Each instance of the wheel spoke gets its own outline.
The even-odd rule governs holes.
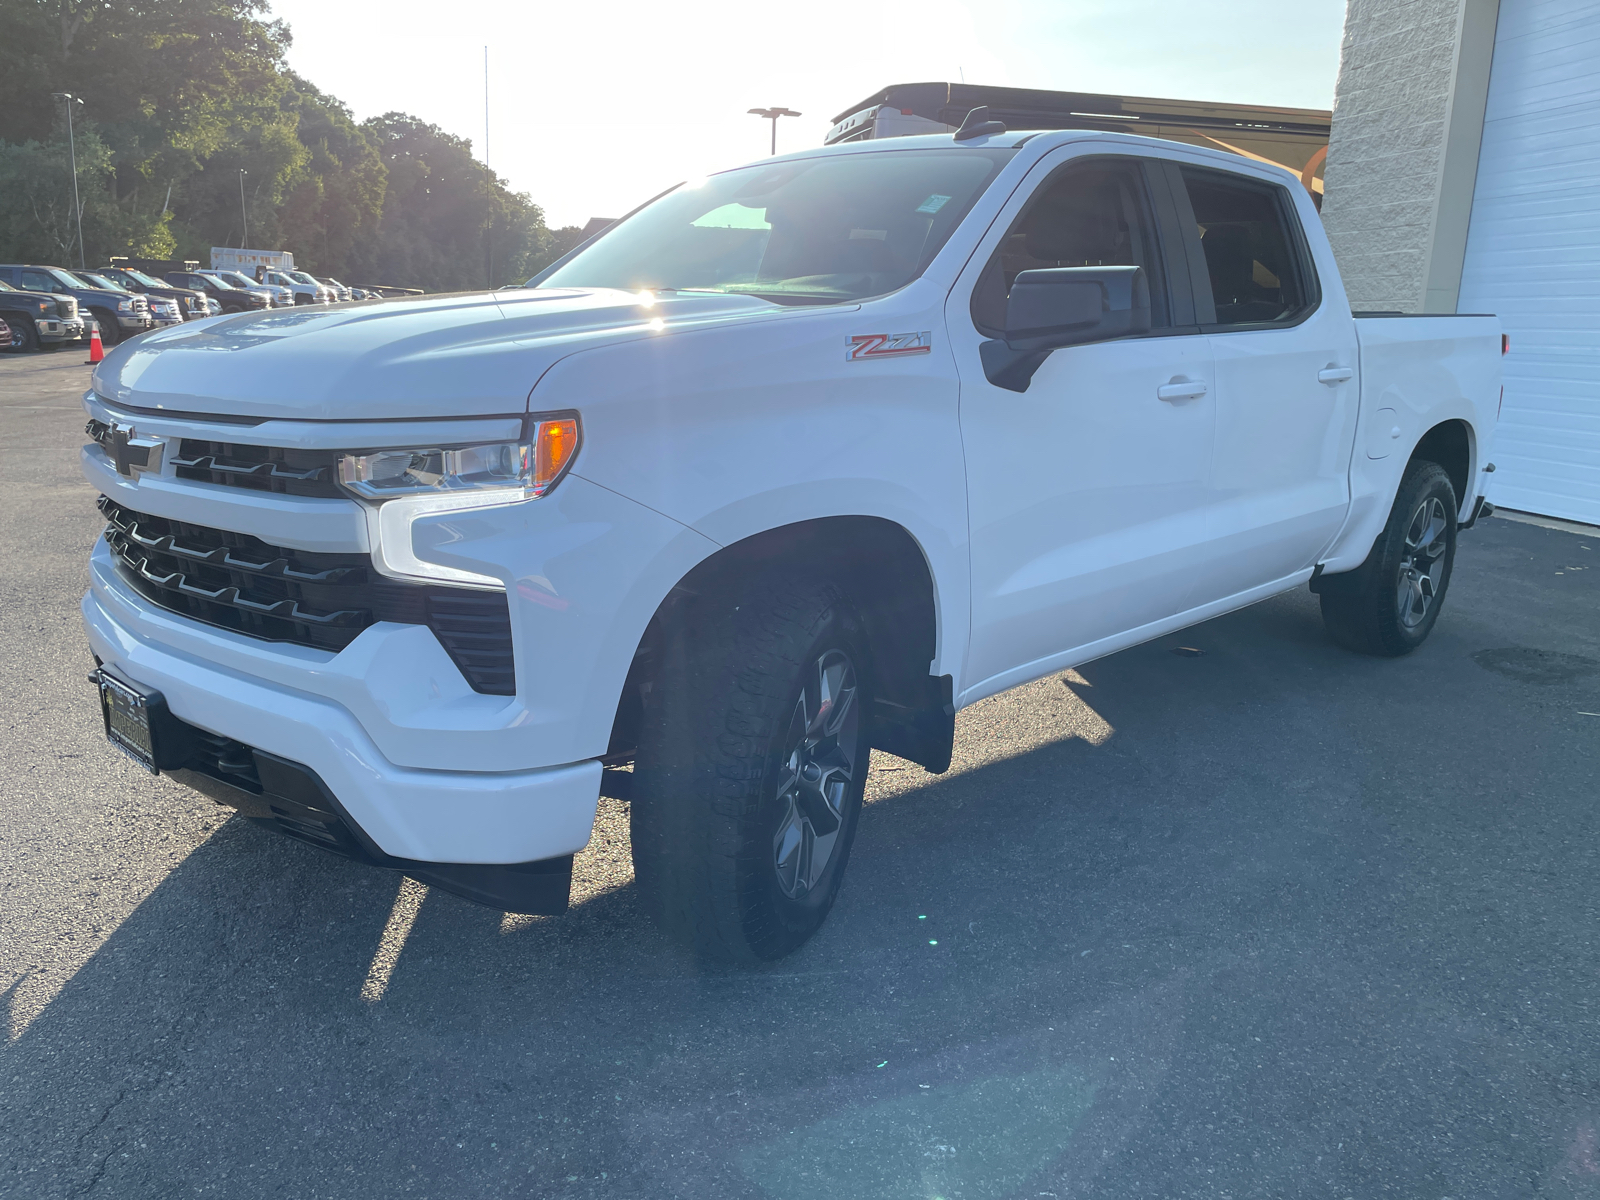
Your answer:
[[[845,802],[854,783],[860,722],[856,673],[848,656],[835,648],[822,654],[812,665],[791,718],[786,744],[789,752],[776,772],[777,798],[785,803],[784,815],[773,837],[773,860],[780,888],[795,899],[815,887],[826,871],[842,828]]]

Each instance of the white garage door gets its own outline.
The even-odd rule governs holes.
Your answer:
[[[1600,3],[1595,0],[1501,0],[1481,152],[1458,311],[1498,313],[1511,339],[1511,354],[1505,361],[1505,402],[1492,459],[1498,465],[1488,492],[1497,505],[1600,525],[1600,70]]]

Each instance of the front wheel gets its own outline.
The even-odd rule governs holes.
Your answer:
[[[869,763],[868,726],[871,707],[871,672],[859,620],[837,585],[777,574],[756,578],[724,602],[708,602],[665,639],[663,666],[648,695],[636,766],[631,822],[635,869],[644,903],[664,930],[704,959],[746,963],[777,959],[797,949],[821,927],[836,898],[855,833]]]
[[[27,317],[9,313],[0,316],[0,321],[4,321],[11,333],[10,351],[16,353],[24,353],[39,349],[40,344],[38,336],[31,320]]]
[[[102,346],[106,349],[113,347],[121,340],[120,333],[120,325],[115,316],[105,309],[94,309],[90,311],[100,331]],[[89,339],[86,336],[85,341],[86,346]]]
[[[1409,464],[1387,523],[1364,563],[1354,571],[1320,578],[1320,599],[1325,625],[1336,642],[1357,652],[1393,657],[1410,653],[1427,638],[1438,618],[1451,577],[1457,541],[1457,498],[1447,473],[1435,463],[1420,461]]]

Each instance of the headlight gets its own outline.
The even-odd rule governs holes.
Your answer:
[[[412,544],[411,525],[419,518],[463,510],[508,505],[540,498],[554,488],[569,468],[581,443],[581,423],[576,412],[542,414],[530,419],[529,436],[523,441],[467,446],[375,451],[367,454],[344,454],[337,459],[340,485],[369,503],[369,525],[374,564],[382,574],[403,578],[418,578],[492,587],[502,586],[500,579],[419,559]]]
[[[438,495],[512,489],[522,492],[521,499],[535,499],[549,492],[570,465],[579,441],[578,414],[545,414],[533,420],[532,437],[526,442],[486,444],[466,447],[378,451],[363,455],[347,454],[339,457],[339,478],[343,486],[365,499],[382,500],[397,496]]]
[[[122,313],[130,313],[134,311],[134,302],[130,299],[126,299],[117,301],[116,310]]]

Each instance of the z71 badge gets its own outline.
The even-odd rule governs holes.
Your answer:
[[[913,333],[853,335],[848,338],[847,361],[853,361],[929,353],[931,349],[931,330]]]

